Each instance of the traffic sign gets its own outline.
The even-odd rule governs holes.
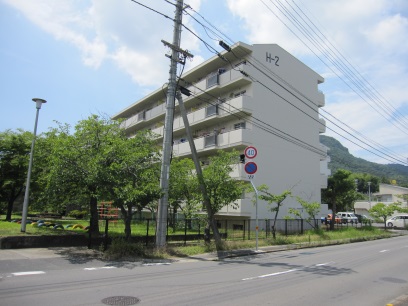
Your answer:
[[[256,148],[252,146],[249,146],[245,148],[244,152],[245,156],[249,159],[252,159],[256,157],[257,155],[257,150]]]
[[[244,168],[246,173],[251,175],[256,173],[257,171],[257,164],[254,162],[249,162],[247,163],[246,163]]]

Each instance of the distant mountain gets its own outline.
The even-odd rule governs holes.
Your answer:
[[[332,137],[320,135],[320,142],[329,148],[328,154],[332,160],[329,164],[329,169],[334,173],[339,169],[343,169],[351,171],[355,173],[365,173],[389,180],[387,181],[396,180],[398,186],[408,186],[408,167],[400,164],[387,164],[387,165],[370,162],[361,158],[358,158],[349,153],[348,149],[342,145],[339,141]]]

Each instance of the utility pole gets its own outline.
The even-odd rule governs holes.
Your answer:
[[[159,201],[157,217],[156,236],[156,247],[164,247],[166,244],[167,224],[168,206],[168,199],[170,167],[170,162],[172,150],[174,110],[175,106],[175,99],[177,71],[177,64],[179,59],[181,31],[183,6],[183,0],[177,0],[174,23],[173,44],[171,44],[161,41],[172,48],[172,54],[170,58],[171,63],[170,64],[168,90],[167,95],[165,119],[163,142],[163,150],[161,170],[160,181],[160,186],[163,194]]]

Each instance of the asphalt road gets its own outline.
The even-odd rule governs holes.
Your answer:
[[[64,248],[57,252],[45,252],[37,249],[27,250],[0,250],[0,306],[27,305],[222,305],[357,305],[384,306],[397,297],[408,293],[408,235],[389,239],[342,245],[268,253],[226,259],[219,261],[212,261],[196,259],[171,262],[107,262],[95,259],[87,254],[73,254]]]

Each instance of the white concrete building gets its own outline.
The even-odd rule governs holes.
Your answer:
[[[190,90],[192,95],[183,97],[200,159],[204,165],[209,156],[214,154],[219,150],[237,150],[241,155],[247,146],[257,147],[258,153],[254,161],[259,166],[253,180],[256,186],[263,184],[270,186],[270,191],[274,194],[279,194],[290,188],[294,195],[311,202],[321,202],[321,188],[327,187],[327,177],[330,173],[327,167],[327,148],[319,143],[319,134],[325,132],[325,121],[319,117],[319,108],[324,106],[325,100],[323,93],[318,90],[318,85],[324,81],[322,77],[276,44],[260,44],[250,45],[240,42],[231,46],[232,52],[225,51],[221,53],[228,61],[216,56],[182,75],[180,85]],[[160,88],[116,114],[113,119],[125,118],[124,127],[130,136],[135,132],[142,129],[150,129],[159,135],[158,141],[162,141],[167,86]],[[178,157],[191,157],[191,152],[187,140],[183,122],[176,102],[174,122],[174,135],[173,156]],[[234,218],[255,218],[255,209],[250,196],[239,200],[239,208],[224,207],[218,214]],[[296,199],[286,199],[279,215],[281,218],[288,214],[288,208],[301,208]],[[269,219],[273,216],[266,203],[258,202],[258,218]],[[248,181],[243,164],[238,164],[232,176]]]
[[[368,210],[378,203],[383,203],[389,205],[394,203],[401,202],[401,207],[404,208],[408,207],[408,200],[406,197],[404,200],[403,196],[408,197],[408,188],[402,187],[395,185],[386,184],[380,183],[379,188],[379,192],[371,194],[371,201],[356,201],[354,204],[354,209],[356,213],[363,214],[368,214]]]

